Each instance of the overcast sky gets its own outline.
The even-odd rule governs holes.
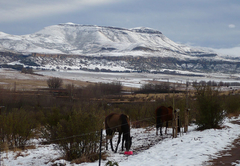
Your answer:
[[[72,22],[78,24],[82,24],[119,27],[125,28],[144,27],[149,27],[161,31],[167,37],[176,42],[196,46],[216,48],[223,48],[240,47],[240,0],[49,0],[0,0],[0,31],[11,34],[20,35],[28,34],[36,32],[47,26],[55,25],[61,23]]]

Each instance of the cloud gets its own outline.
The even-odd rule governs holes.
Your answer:
[[[218,53],[231,56],[234,57],[240,57],[240,47],[234,47],[232,48],[228,48],[214,49],[213,50]]]
[[[233,24],[229,24],[228,27],[230,28],[234,28],[237,27]]]
[[[102,5],[109,3],[112,3],[118,1],[108,0],[67,0],[69,1],[61,0],[45,1],[45,0],[37,2],[37,1],[24,0],[19,3],[20,2],[15,0],[11,0],[6,2],[1,3],[0,12],[1,18],[0,16],[0,21],[3,22],[7,22],[16,21],[35,18],[45,16],[51,15],[53,14],[66,13],[78,10],[84,10],[89,7],[93,6]]]

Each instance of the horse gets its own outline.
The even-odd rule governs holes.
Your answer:
[[[116,153],[120,142],[121,136],[123,133],[122,144],[122,152],[124,143],[125,140],[125,145],[126,151],[129,151],[130,148],[132,143],[132,137],[130,137],[130,129],[129,120],[128,116],[124,114],[112,113],[107,116],[106,116],[105,120],[106,138],[106,150],[108,150],[108,139],[110,139],[111,149]],[[115,152],[113,148],[112,139],[113,137],[115,132],[119,132],[118,140],[117,145],[115,150]]]
[[[160,128],[160,133],[162,136],[162,127],[164,122],[166,122],[166,127],[165,134],[167,134],[168,121],[172,121],[173,119],[173,108],[171,106],[167,107],[163,106],[158,107],[155,111],[156,119],[156,135],[158,135],[158,128]],[[178,132],[180,132],[179,121],[178,119]],[[176,110],[175,111],[176,113]]]

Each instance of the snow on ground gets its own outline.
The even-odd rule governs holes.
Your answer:
[[[240,75],[238,74],[232,75],[228,74],[214,73],[194,73],[203,76],[198,76],[176,75],[167,74],[163,74],[141,73],[121,73],[99,72],[93,72],[78,70],[62,70],[58,71],[39,71],[36,73],[48,76],[66,78],[72,80],[76,80],[94,82],[107,82],[120,81],[124,86],[133,87],[140,87],[144,84],[148,83],[150,81],[158,81],[169,82],[186,83],[187,81],[191,82],[198,81],[210,81],[221,82],[219,81],[226,82],[240,82]],[[193,73],[181,73],[184,74],[195,74]]]
[[[226,119],[224,123],[224,128],[220,130],[216,130],[212,129],[203,131],[195,131],[196,127],[195,125],[189,127],[190,129],[188,133],[182,135],[177,138],[173,139],[169,137],[165,138],[155,135],[155,128],[151,127],[146,129],[132,129],[131,134],[133,137],[133,146],[132,144],[133,155],[129,156],[124,156],[120,150],[116,154],[108,151],[109,156],[107,160],[115,161],[119,163],[120,166],[146,166],[151,165],[151,166],[172,165],[176,166],[181,165],[187,166],[200,165],[207,165],[203,163],[217,156],[216,153],[227,148],[231,148],[232,141],[239,137],[240,125],[230,123],[231,119]],[[51,76],[83,81],[98,82],[106,82],[119,81],[123,83],[124,85],[132,87],[138,87],[150,80],[175,82],[196,81],[204,80],[225,81],[237,81],[240,75],[207,75],[204,77],[192,77],[172,75],[141,73],[105,73],[99,72],[99,73],[80,71],[74,71],[42,71],[37,73],[47,76]],[[64,160],[55,160],[61,156],[59,151],[54,148],[54,145],[40,145],[36,143],[36,149],[31,149],[21,152],[1,152],[1,166],[12,166],[21,165],[36,166],[43,165],[50,166],[55,163],[62,163],[68,166],[77,164],[72,164]],[[13,70],[0,69],[0,78],[27,79],[47,79],[40,76],[23,74]],[[92,166],[98,165],[98,161],[91,163],[84,163],[78,165],[82,166]],[[151,146],[148,150],[141,150],[142,147],[146,147]],[[103,166],[108,161],[102,161]],[[240,117],[236,120],[240,121]],[[170,128],[168,133],[171,133]],[[117,138],[115,137],[115,143]]]
[[[0,68],[0,81],[1,83],[1,79],[16,79],[31,80],[44,80],[47,79],[43,77],[38,75],[26,74],[20,72],[13,69]]]
[[[107,152],[109,156],[106,161],[101,161],[101,165],[105,165],[108,160],[118,162],[119,166],[168,166],[195,166],[208,165],[205,163],[212,158],[216,158],[219,151],[220,151],[232,148],[232,143],[236,138],[240,137],[240,125],[231,123],[231,121],[240,121],[240,117],[233,119],[226,118],[223,125],[224,129],[212,129],[201,131],[196,131],[196,125],[190,126],[187,134],[178,135],[178,137],[173,139],[168,134],[168,138],[164,138],[160,136],[156,136],[154,127],[135,129],[131,129],[131,134],[133,137],[133,143],[132,147],[133,155],[125,156],[121,150],[120,145],[118,152],[114,153],[110,151]],[[60,157],[61,153],[54,148],[54,145],[37,145],[36,143],[37,148],[28,150],[21,152],[1,152],[2,166],[15,166],[20,165],[37,166],[41,165],[48,166],[58,163],[66,164],[66,166],[94,166],[98,165],[98,161],[93,163],[71,164],[70,162],[63,160],[55,160]],[[139,147],[146,146],[152,142],[155,142],[153,146],[146,150],[138,150]],[[117,136],[115,136],[114,140],[116,143]],[[231,164],[236,165],[237,161]],[[171,133],[170,128],[167,133]]]
[[[102,82],[107,83],[119,81],[123,84],[123,86],[140,88],[143,85],[149,83],[149,81],[171,82],[180,83],[185,83],[188,81],[190,82],[199,81],[232,82],[236,82],[240,83],[240,74],[235,74],[209,73],[199,73],[176,71],[183,74],[199,74],[196,76],[179,75],[163,74],[141,73],[122,73],[100,72],[94,72],[78,70],[61,70],[57,71],[45,70],[37,70],[36,73],[44,76],[25,74],[15,70],[9,69],[0,68],[0,84],[5,84],[1,80],[1,78],[13,79],[46,80],[50,77],[57,77],[70,80],[75,80],[91,82],[97,83],[98,82]],[[234,89],[238,89],[239,87],[234,87]],[[230,87],[225,90],[229,90]]]

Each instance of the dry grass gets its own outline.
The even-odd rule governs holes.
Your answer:
[[[125,101],[133,102],[132,101],[138,102],[147,101],[154,102],[158,100],[162,100],[164,101],[168,98],[172,98],[173,96],[173,94],[164,93],[161,93],[157,94],[136,94],[124,95]],[[174,97],[185,97],[185,94],[183,93],[179,93],[174,95],[176,96]]]
[[[99,159],[99,155],[97,152],[96,154],[92,154],[87,156],[83,155],[82,157],[71,161],[71,164],[79,164],[87,162],[93,162]],[[107,157],[107,153],[103,153],[101,157],[102,160],[106,160],[108,156]]]
[[[1,150],[7,152],[9,151],[9,148],[7,143],[5,141],[1,146]]]
[[[228,113],[227,116],[229,118],[237,118],[239,116],[239,112],[234,112],[232,113]]]
[[[48,88],[47,81],[48,77],[43,76],[42,75],[43,79],[21,79],[5,78],[1,78],[0,83],[1,83],[0,86],[1,88],[6,89],[21,91],[24,90],[32,90],[40,88]],[[67,85],[68,84],[72,84],[77,87],[87,86],[88,85],[93,83],[88,82],[73,80],[63,79],[63,86]]]
[[[1,79],[1,87],[5,89],[18,90],[29,90],[39,88],[46,88],[47,86],[46,80],[37,80],[15,79]]]
[[[18,157],[25,157],[31,154],[27,153],[25,153],[21,151],[17,151],[15,156],[14,157],[15,161]]]

